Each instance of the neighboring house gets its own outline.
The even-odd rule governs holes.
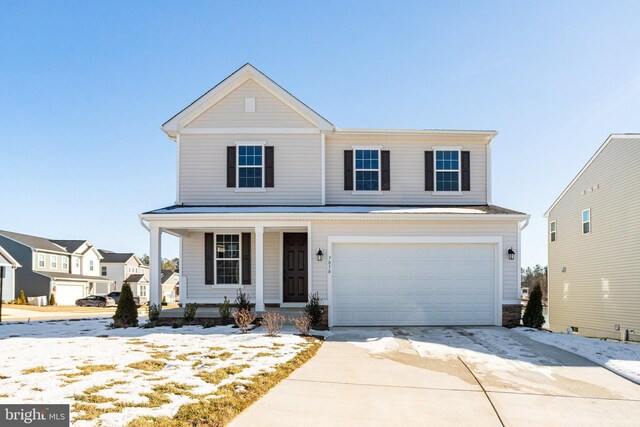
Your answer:
[[[491,205],[491,143],[496,131],[339,129],[248,63],[161,126],[177,146],[177,191],[175,205],[141,214],[150,231],[150,303],[161,302],[161,235],[164,231],[180,238],[180,303],[220,304],[227,295],[232,301],[239,289],[248,293],[258,313],[269,307],[304,307],[311,293],[317,293],[328,310],[328,325],[516,325],[520,318],[520,235],[529,215]]]
[[[2,301],[7,302],[14,300],[17,296],[15,290],[15,270],[22,266],[0,245],[0,281],[2,281],[2,291],[0,298]]]
[[[99,250],[102,257],[101,270],[101,275],[114,281],[116,290],[121,290],[122,284],[126,281],[131,287],[134,297],[139,297],[141,303],[147,303],[149,296],[149,281],[147,273],[148,269],[134,253],[118,253],[102,249]]]
[[[629,339],[640,342],[640,228],[637,221],[637,213],[640,209],[640,190],[637,185],[640,181],[640,134],[612,134],[556,200],[545,214],[548,221],[548,237],[549,323],[552,331],[565,332],[569,328],[582,335],[604,338],[621,338],[621,333],[629,329]]]
[[[179,274],[171,270],[162,270],[161,275],[162,292],[162,296],[165,298],[167,302],[179,302]]]
[[[7,231],[0,230],[0,244],[23,266],[15,273],[15,292],[19,293],[23,289],[27,298],[36,297],[44,297],[47,301],[51,294],[55,294],[57,305],[73,305],[77,299],[90,295],[103,295],[111,291],[111,282],[100,277],[99,273],[100,253],[86,240],[54,240]]]

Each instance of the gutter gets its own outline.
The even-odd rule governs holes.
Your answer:
[[[149,232],[150,232],[150,227],[144,223],[145,220],[142,215],[138,215],[140,224],[144,228]]]

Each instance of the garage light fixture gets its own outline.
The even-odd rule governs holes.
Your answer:
[[[510,247],[507,252],[508,258],[510,260],[514,260],[515,258],[515,254],[516,254],[511,247]]]
[[[323,252],[321,248],[318,248],[317,252],[316,253],[317,259],[318,261],[322,261],[323,257]]]

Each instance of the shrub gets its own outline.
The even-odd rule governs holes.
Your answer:
[[[17,299],[16,304],[21,305],[26,305],[28,304],[27,299],[25,295],[24,290],[21,290],[18,298]]]
[[[148,307],[148,311],[149,321],[152,322],[156,322],[158,319],[160,315],[161,311],[161,307],[155,304],[150,304]]]
[[[114,323],[113,321],[112,327],[117,328],[124,328],[138,326],[138,316],[137,307],[129,284],[125,282],[122,286],[121,292],[115,315],[113,317]]]
[[[305,312],[310,316],[311,320],[311,326],[314,327],[318,326],[322,321],[324,310],[321,304],[321,300],[317,291],[309,296],[309,300],[305,308]]]
[[[235,306],[238,311],[243,310],[250,311],[250,300],[248,294],[245,293],[240,290],[239,289],[235,300]]]
[[[311,328],[311,316],[306,313],[299,313],[298,315],[290,318],[295,328],[299,331],[302,336],[308,336]]]
[[[183,320],[181,319],[177,319],[173,321],[171,326],[175,329],[180,328],[182,328],[183,324]]]
[[[231,317],[231,306],[230,302],[226,296],[224,296],[224,301],[220,304],[219,309],[219,314],[221,318],[223,324],[225,325],[229,324]]]
[[[250,325],[254,322],[256,318],[254,314],[247,310],[242,309],[233,313],[233,317],[236,324],[240,329],[241,333],[246,333],[248,329],[249,325]]]
[[[54,292],[53,294],[52,292],[49,299],[49,304],[50,306],[54,306],[57,305]]]
[[[522,321],[524,326],[535,328],[541,328],[545,321],[543,313],[542,296],[542,292],[540,286],[536,285],[529,295],[529,299],[525,311]]]
[[[211,319],[208,319],[204,321],[203,320],[202,325],[203,329],[215,327],[215,320]]]
[[[184,319],[185,323],[190,323],[195,319],[197,311],[197,304],[193,303],[189,303],[185,305],[184,312]]]
[[[166,305],[167,303],[166,295],[163,295],[162,302],[163,305]]]
[[[265,311],[262,316],[265,325],[267,329],[267,336],[274,337],[278,336],[285,322],[285,317],[281,313]]]

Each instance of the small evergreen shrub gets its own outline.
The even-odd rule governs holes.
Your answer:
[[[165,306],[167,305],[167,302],[166,295],[163,295],[162,301],[162,305]]]
[[[311,317],[306,313],[299,313],[298,315],[290,318],[290,319],[294,326],[300,333],[300,334],[304,336],[308,336],[311,328]]]
[[[26,305],[28,304],[27,299],[25,295],[24,290],[21,290],[18,298],[16,304],[21,305]]]
[[[148,311],[149,321],[152,322],[156,322],[158,319],[160,315],[161,311],[161,307],[155,304],[150,304],[148,307]]]
[[[310,316],[311,320],[311,326],[314,327],[318,326],[322,321],[324,310],[321,303],[318,292],[309,295],[309,300],[305,308],[305,312]]]
[[[181,319],[177,319],[172,322],[172,328],[175,329],[182,328],[183,324],[183,320]]]
[[[54,306],[57,305],[54,292],[53,294],[52,292],[49,299],[49,304],[50,306]]]
[[[221,318],[222,324],[225,325],[229,324],[231,319],[231,304],[227,297],[225,295],[224,297],[224,301],[220,304],[219,309],[219,314]]]
[[[125,282],[122,286],[120,297],[117,306],[116,312],[113,317],[114,323],[113,321],[112,327],[117,328],[124,328],[138,326],[138,316],[137,307],[129,284]]]
[[[189,303],[185,305],[183,318],[184,316],[184,322],[188,324],[192,322],[195,319],[197,311],[197,304],[193,303]]]
[[[254,322],[256,318],[254,314],[247,310],[242,309],[233,313],[233,317],[236,324],[240,329],[241,333],[246,333],[250,325]]]
[[[522,320],[524,326],[534,328],[540,328],[545,324],[545,319],[543,314],[542,293],[540,286],[536,285],[529,295],[529,298]]]
[[[280,331],[285,322],[285,317],[281,313],[265,311],[262,316],[263,320],[263,324],[265,324],[267,331],[267,336],[274,337],[279,336]]]
[[[249,297],[247,293],[242,292],[242,290],[238,290],[238,292],[235,301],[235,306],[238,311],[243,310],[250,311],[250,301]]]

